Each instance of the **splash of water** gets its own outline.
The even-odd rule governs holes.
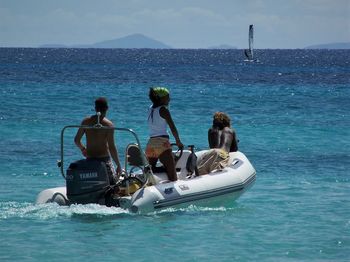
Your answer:
[[[36,218],[41,220],[45,220],[50,219],[61,217],[71,217],[77,215],[87,215],[105,217],[123,214],[129,214],[129,212],[120,208],[114,207],[108,207],[95,204],[82,205],[60,206],[55,203],[42,204],[38,205],[31,203],[9,202],[0,202],[0,220],[3,220],[17,218]]]

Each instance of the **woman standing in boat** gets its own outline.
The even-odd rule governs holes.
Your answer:
[[[167,107],[170,101],[170,97],[168,89],[164,87],[152,87],[149,92],[149,97],[152,102],[148,112],[149,140],[146,149],[146,155],[151,166],[155,168],[158,158],[167,171],[168,179],[172,181],[177,181],[177,176],[175,166],[175,161],[172,153],[172,149],[169,140],[169,136],[167,132],[167,127],[168,125],[175,139],[176,143],[179,148],[183,148],[183,145],[181,141],[176,127],[172,119],[170,112]]]

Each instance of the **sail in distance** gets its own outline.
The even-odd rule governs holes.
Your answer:
[[[246,56],[248,60],[253,60],[254,56],[254,50],[253,46],[254,42],[254,29],[253,25],[249,25],[249,29],[248,38],[249,49],[245,49],[245,51],[244,51]]]

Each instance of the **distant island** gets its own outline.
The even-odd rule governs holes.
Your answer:
[[[46,44],[39,46],[39,48],[67,48],[68,46],[60,44]]]
[[[47,44],[39,46],[41,48],[140,48],[163,49],[171,49],[172,47],[161,42],[148,37],[141,34],[133,34],[124,37],[110,40],[103,41],[92,44],[82,44],[69,46],[60,44]]]
[[[223,44],[222,45],[214,46],[209,47],[208,49],[237,49],[237,47],[229,45]]]
[[[350,49],[350,43],[329,43],[327,44],[321,44],[308,46],[303,49]]]
[[[129,48],[133,49],[135,48],[158,49],[171,49],[174,48],[160,41],[153,39],[142,34],[132,34],[127,36],[110,40],[102,41],[91,44],[63,45],[65,44],[48,44],[40,45],[39,48]],[[308,46],[303,49],[350,49],[350,45],[349,41],[344,43],[336,43],[320,44]],[[237,49],[237,47],[225,44],[213,46],[206,48],[199,48],[202,49]]]
[[[135,48],[158,49],[172,49],[173,47],[159,41],[146,36],[141,34],[133,34],[127,36],[115,39],[103,41],[92,44],[78,44],[74,45],[54,44],[48,44],[40,45],[39,48],[131,48],[131,49]],[[224,44],[223,45],[213,46],[204,49],[236,49],[238,48],[233,46]]]

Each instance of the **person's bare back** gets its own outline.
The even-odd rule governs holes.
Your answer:
[[[100,129],[86,129],[85,131],[86,137],[86,141],[87,157],[92,158],[98,158],[107,157],[109,156],[108,141],[108,137],[111,136],[112,130]],[[97,124],[97,117],[98,116],[94,115],[83,120],[82,124],[84,125],[93,126]],[[107,118],[103,118],[99,123],[103,126],[109,127],[113,127],[113,123],[109,120]]]
[[[212,148],[224,149],[227,152],[234,152],[238,150],[235,130],[231,128],[231,120],[227,114],[220,112],[216,112],[213,117],[213,125],[208,131],[208,137],[209,147]]]
[[[91,127],[96,126],[96,129],[82,128],[84,127],[79,128],[76,135],[74,139],[75,144],[81,151],[84,156],[88,158],[108,159],[111,157],[117,165],[117,173],[121,173],[121,166],[118,154],[117,148],[114,142],[114,126],[112,122],[106,118],[106,114],[108,107],[107,100],[101,97],[95,100],[95,105],[96,115],[91,116],[84,119],[81,124],[83,126],[89,126]],[[85,134],[86,140],[86,146],[80,141]],[[110,129],[103,128],[104,127],[109,127]],[[102,125],[102,128],[98,127]]]
[[[221,130],[218,128],[210,128],[208,133],[209,147],[212,148],[218,148],[223,149],[227,152],[237,151],[236,150],[232,150],[234,146],[235,142],[234,144],[233,142],[235,138],[235,135],[232,129],[228,127],[226,127]]]

